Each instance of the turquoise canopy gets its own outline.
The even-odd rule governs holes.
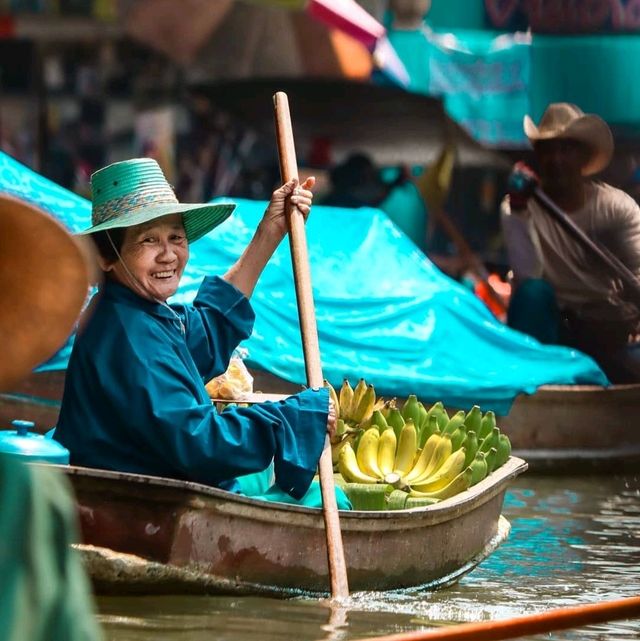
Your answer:
[[[424,401],[444,400],[448,405],[466,408],[475,403],[504,415],[518,393],[533,393],[540,384],[607,383],[605,376],[590,358],[567,348],[545,346],[500,324],[473,294],[441,273],[393,223],[382,211],[375,209],[344,209],[317,206],[306,225],[323,369],[326,378],[339,385],[345,375],[353,381],[362,376],[384,396],[416,394]],[[250,365],[302,385],[305,375],[288,243],[283,242],[264,272],[252,299],[257,317],[253,335],[247,343]],[[176,299],[191,301],[204,274],[223,274],[245,248],[265,209],[265,202],[237,200],[237,210],[227,222],[192,246],[191,257]],[[90,216],[90,203],[43,178],[4,154],[0,153],[0,191],[34,202],[54,215],[73,231],[87,227]],[[70,348],[69,344],[40,369],[65,369]]]

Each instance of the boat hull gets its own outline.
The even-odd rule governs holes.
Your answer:
[[[115,552],[134,555],[151,563],[188,571],[191,576],[216,577],[225,585],[244,592],[327,593],[329,588],[324,521],[320,510],[256,500],[193,483],[69,466],[64,468],[75,490],[84,544]],[[383,512],[343,511],[340,518],[350,590],[388,590],[416,586],[435,588],[454,582],[478,563],[507,535],[504,526],[500,532],[500,515],[506,489],[511,480],[526,469],[526,462],[512,457],[507,463],[482,482],[451,499],[425,508]],[[100,592],[110,591],[103,580]]]

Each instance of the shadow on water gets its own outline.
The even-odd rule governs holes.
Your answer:
[[[255,597],[148,597],[106,598],[99,599],[100,616],[108,641],[208,641],[215,639],[234,641],[346,641],[357,638],[426,629],[451,623],[503,619],[545,610],[640,595],[640,477],[525,477],[513,483],[505,499],[504,513],[513,526],[509,539],[486,561],[457,584],[437,592],[412,591],[355,593],[339,607],[330,609],[325,602],[310,599],[278,600]],[[640,638],[640,619],[529,637],[538,641],[628,641]]]

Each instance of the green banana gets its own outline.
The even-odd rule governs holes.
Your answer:
[[[376,427],[372,427],[365,431],[360,440],[356,452],[356,460],[361,471],[370,476],[380,478],[384,476],[379,469],[377,461],[380,435]]]
[[[388,417],[391,410],[392,409],[396,407],[396,398],[394,397],[388,401],[384,402],[383,406],[380,410],[386,420],[388,420]]]
[[[452,434],[458,427],[464,423],[465,415],[465,411],[459,410],[454,416],[450,418],[448,422],[442,431],[443,433],[447,433]]]
[[[425,482],[418,484],[414,483],[411,488],[426,493],[441,489],[454,479],[464,468],[465,452],[464,447],[452,453],[435,474],[425,480]]]
[[[426,409],[422,403],[418,401],[418,411],[419,417],[417,425],[416,423],[417,429],[421,432],[425,428],[428,418],[428,413]]]
[[[358,465],[355,451],[348,441],[340,450],[338,456],[338,470],[345,480],[349,482],[362,483],[377,483],[378,479],[368,475],[361,471]]]
[[[449,498],[463,491],[467,490],[470,486],[472,471],[470,467],[467,467],[449,482],[447,485],[440,489],[432,492],[425,493],[413,490],[410,492],[410,496],[418,498],[433,498],[444,499]]]
[[[345,377],[339,395],[339,399],[340,417],[346,421],[350,419],[352,402],[354,393],[349,381]]]
[[[477,437],[476,432],[472,430],[469,430],[463,443],[467,453],[466,455],[465,466],[469,465],[475,456],[479,448],[479,445]]]
[[[397,439],[393,429],[386,429],[380,436],[378,443],[377,461],[380,472],[385,476],[393,472],[395,460],[395,455],[397,443]]]
[[[491,474],[494,470],[496,468],[496,464],[497,450],[495,447],[491,447],[488,452],[485,456],[487,463],[487,475]]]
[[[442,432],[449,422],[450,418],[446,410],[443,407],[442,411],[437,413],[436,415],[440,432]]]
[[[499,428],[497,426],[492,429],[492,432],[481,441],[479,446],[479,450],[487,453],[491,447],[496,447],[498,443],[500,432]]]
[[[394,407],[390,410],[389,414],[386,418],[387,422],[393,429],[396,434],[397,439],[399,440],[403,428],[405,424],[405,422],[399,409]]]
[[[381,434],[386,430],[389,426],[384,416],[380,410],[375,410],[372,415],[371,420],[371,425],[376,426]]]
[[[482,413],[479,406],[474,405],[470,411],[466,415],[464,423],[468,430],[472,430],[478,433],[481,425],[482,417]]]
[[[444,406],[442,402],[441,401],[437,401],[429,408],[428,413],[429,414],[438,413],[442,413],[444,410]]]
[[[480,427],[477,431],[478,440],[481,441],[487,436],[488,436],[496,425],[496,420],[494,411],[489,411],[483,416]]]
[[[494,469],[501,467],[508,459],[511,453],[511,444],[509,439],[506,435],[501,433],[498,438],[497,451]]]
[[[417,432],[413,422],[410,418],[405,424],[399,437],[396,453],[393,471],[402,477],[412,468],[417,449]]]
[[[475,456],[468,467],[470,467],[472,471],[471,483],[469,484],[472,486],[485,478],[488,472],[488,468],[484,452],[477,452]]]
[[[420,423],[420,415],[418,407],[418,400],[416,396],[412,394],[408,397],[403,406],[401,410],[403,418],[406,422],[411,419],[418,430]]]
[[[430,437],[434,434],[439,433],[439,430],[436,416],[432,414],[433,415],[428,416],[426,423],[423,427],[420,433],[419,442],[419,447],[423,448]]]
[[[436,439],[435,448],[423,473],[419,477],[414,477],[413,482],[415,485],[423,483],[432,475],[437,472],[451,454],[452,453],[451,434],[440,434],[434,435],[429,439]]]
[[[463,423],[451,434],[452,446],[452,450],[455,451],[459,449],[462,445],[466,437],[466,433],[465,428]]]

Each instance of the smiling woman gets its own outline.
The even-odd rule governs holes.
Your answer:
[[[266,495],[277,500],[301,500],[308,505],[318,504],[318,493],[309,490],[327,434],[335,430],[335,412],[326,390],[307,390],[280,402],[228,409],[219,414],[211,403],[203,383],[225,371],[234,348],[251,334],[255,315],[248,300],[261,273],[286,232],[285,203],[288,199],[305,217],[311,209],[313,177],[300,185],[293,179],[275,191],[254,236],[240,258],[223,277],[205,277],[192,305],[170,305],[166,301],[175,293],[189,257],[189,246],[225,220],[236,205],[180,204],[155,160],[138,159],[112,164],[92,175],[92,227],[82,233],[94,235],[105,280],[92,302],[69,361],[56,438],[70,450],[72,464],[188,480],[238,491],[237,476],[261,472],[273,462],[276,484]],[[340,506],[349,507],[347,499],[337,489]]]

